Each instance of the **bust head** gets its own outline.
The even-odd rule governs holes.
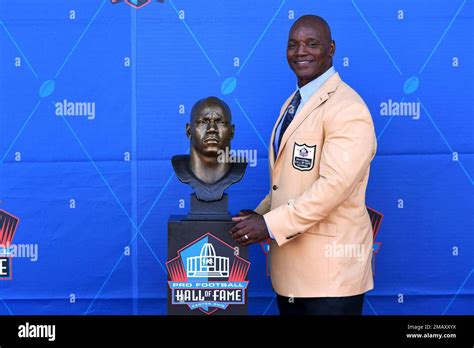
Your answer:
[[[186,124],[186,134],[190,141],[190,148],[191,157],[196,154],[200,157],[211,159],[212,158],[217,158],[219,154],[219,150],[225,150],[226,147],[230,147],[230,142],[234,135],[234,125],[231,124],[231,111],[228,105],[223,101],[216,97],[207,97],[196,102],[192,109],[190,117],[190,122]]]
[[[234,126],[231,122],[231,110],[225,102],[216,97],[207,97],[196,102],[191,111],[190,122],[186,124],[186,134],[190,141],[190,155],[176,155],[172,159],[173,168],[179,180],[192,186],[198,199],[204,201],[214,201],[221,200],[225,189],[231,185],[241,180],[244,174],[247,163],[231,163],[224,154],[230,152],[230,142],[234,135]]]

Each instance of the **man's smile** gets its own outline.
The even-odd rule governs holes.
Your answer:
[[[294,64],[299,67],[304,67],[309,65],[314,62],[314,60],[308,59],[300,59],[302,60],[298,60],[294,61]]]

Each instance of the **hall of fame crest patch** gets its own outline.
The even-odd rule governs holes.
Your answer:
[[[295,169],[302,171],[310,171],[314,166],[315,157],[316,149],[316,145],[310,146],[306,144],[301,144],[295,143],[294,146],[292,160],[292,164]]]

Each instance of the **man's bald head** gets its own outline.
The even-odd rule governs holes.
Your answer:
[[[328,43],[332,40],[331,30],[329,26],[329,25],[325,19],[319,16],[315,15],[303,15],[296,20],[290,29],[290,33],[297,27],[301,25],[307,25],[317,27],[321,32]]]

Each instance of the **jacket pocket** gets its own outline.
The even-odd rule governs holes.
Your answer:
[[[323,221],[309,229],[307,232],[311,234],[321,235],[325,236],[336,237],[337,235],[337,230],[336,225],[335,223]]]

